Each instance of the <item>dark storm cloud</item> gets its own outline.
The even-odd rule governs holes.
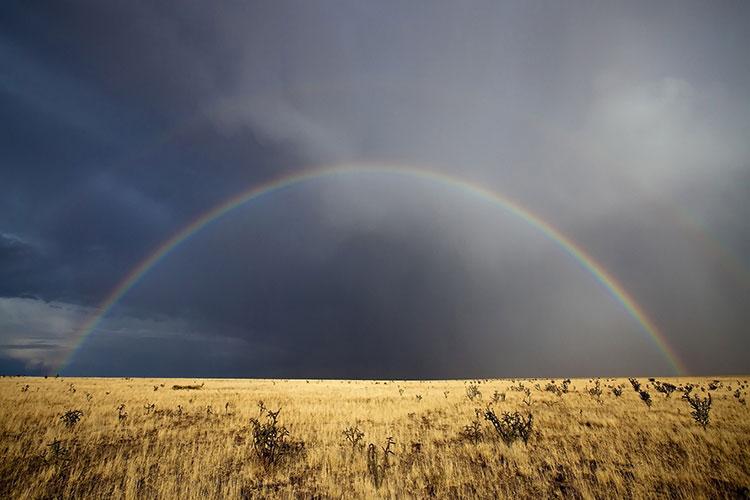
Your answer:
[[[750,44],[743,3],[632,3],[616,5],[532,5],[522,2],[455,4],[417,3],[295,2],[210,5],[190,2],[52,3],[44,6],[18,2],[5,7],[0,26],[0,352],[32,369],[51,369],[71,350],[76,328],[129,270],[169,235],[227,197],[271,177],[315,165],[367,159],[419,164],[505,192],[584,245],[638,299],[693,370],[746,372],[748,304],[748,205],[750,69],[740,49]],[[416,377],[666,372],[669,368],[641,328],[588,273],[555,245],[518,220],[468,197],[432,186],[366,179],[303,185],[236,211],[177,248],[129,292],[70,366],[78,374],[133,374]]]

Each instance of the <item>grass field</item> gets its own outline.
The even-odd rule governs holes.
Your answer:
[[[650,407],[627,379],[573,379],[564,389],[562,380],[416,381],[222,380],[49,378],[0,378],[0,498],[119,498],[422,497],[709,498],[747,498],[750,494],[750,412],[744,400],[750,391],[746,377],[638,380],[651,399]],[[710,420],[705,429],[693,418],[691,405],[682,396],[688,383],[696,385],[691,393],[702,400],[711,394]],[[655,388],[661,382],[678,386],[669,397]],[[487,417],[488,408],[497,419],[504,438]],[[275,427],[268,412],[279,410]]]

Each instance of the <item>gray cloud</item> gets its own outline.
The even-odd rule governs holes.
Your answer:
[[[509,195],[579,243],[635,297],[695,372],[746,372],[748,304],[750,151],[747,142],[750,71],[740,48],[748,45],[747,5],[679,2],[576,6],[519,2],[454,4],[344,2],[206,5],[130,3],[32,7],[15,3],[0,22],[0,98],[0,291],[0,342],[6,366],[49,367],[65,356],[71,333],[136,264],[180,227],[237,192],[276,176],[316,165],[366,161],[423,166]],[[667,362],[641,328],[579,262],[521,220],[470,196],[429,184],[375,175],[302,184],[236,210],[176,248],[126,295],[68,367],[72,373],[316,376],[475,376],[669,372]]]

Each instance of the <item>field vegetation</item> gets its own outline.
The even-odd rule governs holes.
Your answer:
[[[443,498],[660,498],[748,498],[750,494],[750,413],[745,400],[750,389],[746,377],[704,378],[428,381],[385,381],[48,378],[0,378],[0,498],[261,498],[276,497],[373,498],[432,497]]]

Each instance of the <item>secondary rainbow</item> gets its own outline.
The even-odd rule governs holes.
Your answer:
[[[87,337],[94,332],[101,321],[126,293],[140,281],[144,275],[175,248],[206,226],[239,206],[262,197],[312,180],[337,176],[349,176],[365,174],[391,175],[411,179],[420,179],[458,190],[492,204],[519,218],[538,230],[555,243],[582,266],[587,271],[608,291],[641,326],[662,353],[677,375],[687,374],[685,366],[664,335],[635,300],[610,273],[581,247],[554,227],[521,205],[501,194],[469,181],[442,173],[413,166],[397,166],[389,164],[357,163],[309,169],[278,177],[245,190],[209,210],[179,230],[155,249],[129,272],[124,278],[106,297],[73,335],[73,348],[58,369],[63,369],[68,365]]]

